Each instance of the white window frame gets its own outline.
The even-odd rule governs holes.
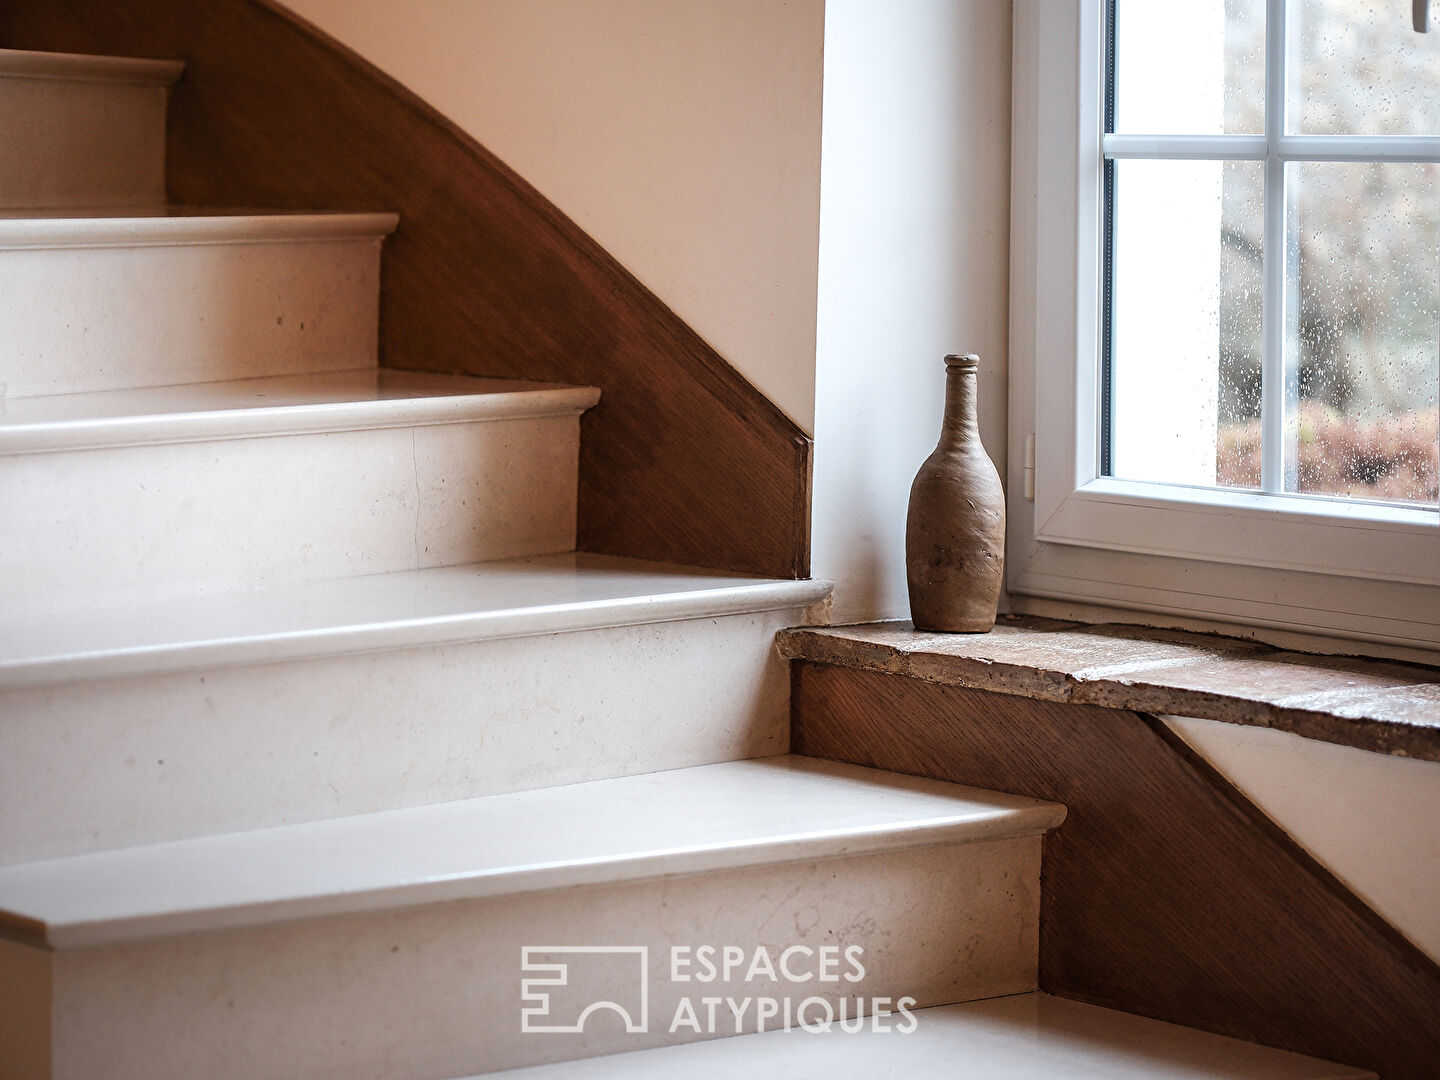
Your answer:
[[[1125,481],[1099,476],[1104,10],[1103,0],[1015,0],[1013,107],[1008,588],[1020,611],[1026,597],[1131,608],[1211,621],[1242,623],[1430,649],[1440,648],[1440,512],[1300,495],[1267,494]],[[1346,152],[1364,160],[1364,138],[1342,147],[1335,137],[1285,136],[1285,152],[1341,160]],[[1267,194],[1284,177],[1274,131],[1284,128],[1271,93]],[[1265,487],[1274,490],[1285,467],[1278,437],[1266,442]],[[1281,428],[1280,395],[1271,389],[1262,405],[1263,434],[1273,437]],[[1153,150],[1155,140],[1112,136],[1112,157],[1128,148]],[[1432,160],[1434,140],[1408,140],[1413,160]],[[1198,140],[1192,156],[1211,156],[1216,139]],[[1269,387],[1284,386],[1283,373],[1266,370]],[[1254,136],[1231,144],[1254,156]],[[1267,236],[1265,259],[1284,248]],[[1276,333],[1281,319],[1271,318],[1264,332]]]

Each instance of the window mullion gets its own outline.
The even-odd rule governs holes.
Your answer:
[[[1287,53],[1286,0],[1267,0],[1265,111],[1266,150],[1264,203],[1262,349],[1261,452],[1261,489],[1268,492],[1284,492],[1288,473],[1295,468],[1295,453],[1286,436],[1287,390],[1291,383],[1287,353],[1288,301],[1286,282],[1288,234],[1287,168],[1279,150],[1287,127]]]

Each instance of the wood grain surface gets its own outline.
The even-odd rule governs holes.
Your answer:
[[[794,752],[1057,801],[1070,809],[1066,822],[1046,838],[1041,921],[1040,986],[1048,992],[1374,1070],[1387,1080],[1433,1080],[1440,1075],[1440,968],[1374,913],[1152,717],[1115,709],[1046,702],[824,664],[793,663]]]
[[[1175,715],[1267,728],[1368,751],[1440,762],[1440,668],[1359,657],[1297,653],[1245,639],[1121,624],[1088,624],[1006,614],[985,634],[928,633],[899,622],[785,629],[777,637],[781,656],[906,676],[930,682],[1005,693],[1047,701],[1100,706],[1150,714]]]
[[[602,400],[583,420],[579,497],[580,549],[789,578],[808,574],[810,441],[795,425],[593,240],[497,158],[394,81],[298,18],[264,0],[8,0],[0,6],[0,44],[4,47],[184,59],[188,67],[171,100],[167,177],[171,199],[192,205],[397,210],[402,224],[386,249],[382,279],[381,358],[386,367],[581,383],[602,387]]]

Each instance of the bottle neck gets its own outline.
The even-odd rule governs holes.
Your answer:
[[[947,371],[946,388],[946,401],[940,442],[942,446],[959,447],[979,440],[977,414],[976,371],[952,367]]]

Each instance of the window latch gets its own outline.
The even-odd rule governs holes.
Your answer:
[[[1024,443],[1023,472],[1023,497],[1028,501],[1034,501],[1035,493],[1035,434],[1031,433],[1026,436]]]
[[[1413,0],[1413,23],[1415,31],[1421,33],[1429,33],[1429,14],[1430,0]]]

